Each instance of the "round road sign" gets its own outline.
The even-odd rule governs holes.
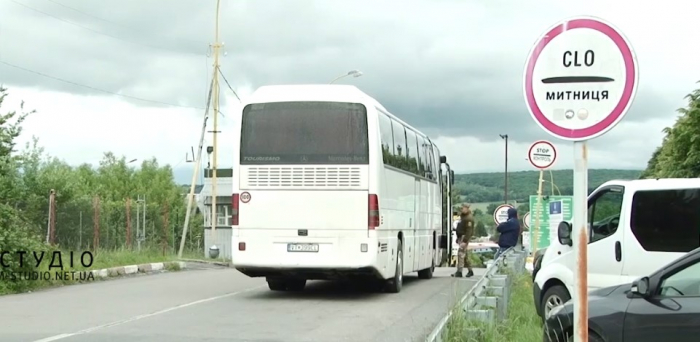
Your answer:
[[[530,147],[528,153],[528,158],[532,165],[539,169],[546,169],[552,166],[556,160],[557,154],[554,145],[547,141],[535,141]]]
[[[495,209],[493,215],[494,220],[496,224],[499,224],[503,222],[507,221],[508,217],[508,212],[507,214],[508,209],[513,208],[513,206],[508,204],[502,204]]]
[[[251,200],[251,196],[249,192],[243,192],[242,194],[241,192],[240,198],[241,202],[246,203],[247,203]]]
[[[530,227],[530,214],[529,212],[525,214],[522,219],[524,227],[529,229]]]
[[[630,44],[620,31],[601,19],[590,17],[576,17],[558,23],[537,40],[530,53],[525,67],[524,78],[524,97],[531,115],[541,128],[557,138],[572,141],[582,141],[594,138],[604,134],[615,126],[626,114],[635,96],[638,82],[638,66],[635,54]]]

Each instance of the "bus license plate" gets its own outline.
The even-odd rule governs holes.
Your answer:
[[[287,248],[288,252],[318,252],[319,250],[319,246],[318,244],[296,243],[291,243],[286,246],[288,247]]]

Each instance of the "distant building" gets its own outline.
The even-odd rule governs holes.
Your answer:
[[[212,224],[211,220],[212,210],[212,179],[213,169],[204,169],[204,183],[198,197],[197,206],[199,210],[204,216],[204,243],[203,250],[204,256],[208,258],[210,247],[215,244],[220,249],[220,258],[230,259],[232,255],[231,251],[232,227],[231,216],[232,206],[232,178],[233,168],[217,168],[216,211],[215,233],[212,237]]]

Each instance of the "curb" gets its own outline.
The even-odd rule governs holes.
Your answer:
[[[115,267],[104,269],[93,270],[89,272],[96,278],[104,278],[113,277],[136,274],[139,273],[152,273],[169,268],[186,269],[186,263],[181,261],[176,261],[174,262],[169,262],[149,263],[137,265],[132,265]]]

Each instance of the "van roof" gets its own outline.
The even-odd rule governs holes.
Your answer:
[[[294,85],[268,85],[257,88],[245,101],[244,106],[253,103],[264,103],[294,101],[320,101],[368,103],[382,110],[387,111],[378,101],[365,93],[355,86],[351,85],[321,84],[296,84]]]
[[[644,190],[667,189],[699,188],[700,188],[700,178],[657,178],[655,179],[616,180],[611,180],[604,183],[600,186],[617,185],[623,186],[630,190]]]

